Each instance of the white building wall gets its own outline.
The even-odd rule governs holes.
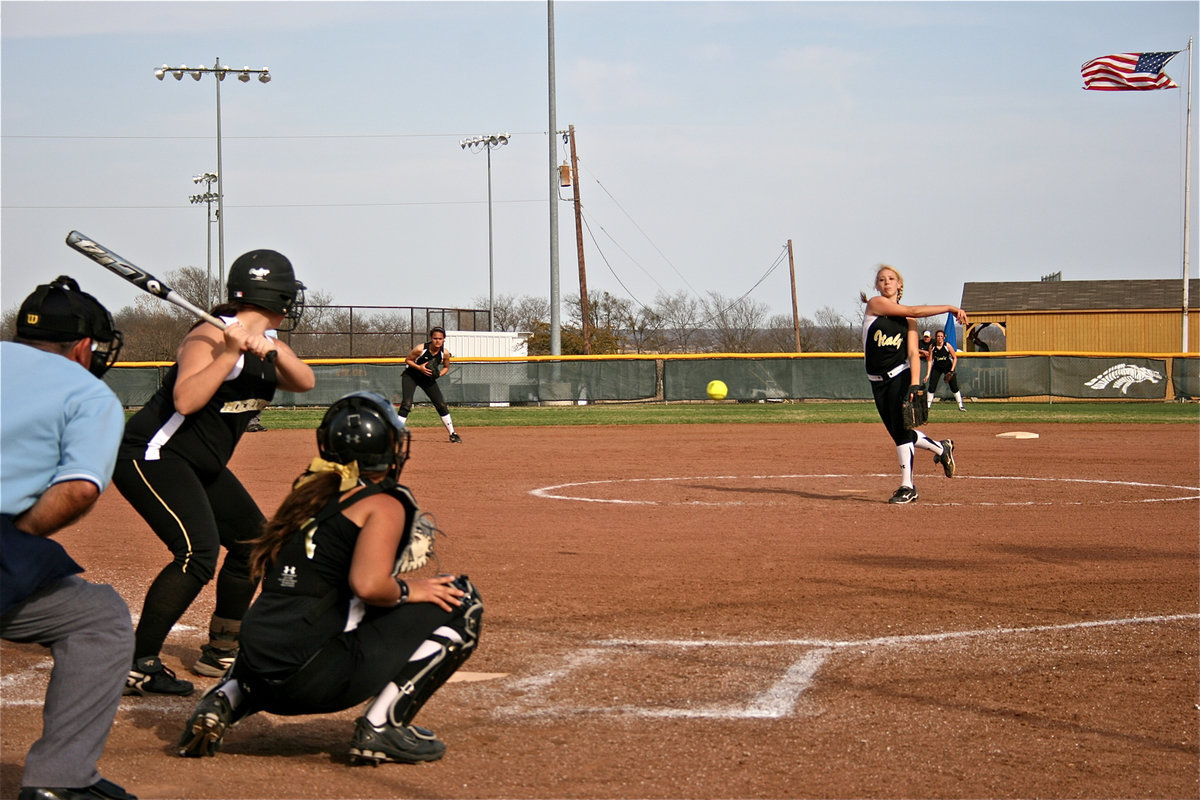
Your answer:
[[[447,331],[445,348],[454,358],[493,357],[523,357],[528,355],[526,341],[529,333],[511,332]]]

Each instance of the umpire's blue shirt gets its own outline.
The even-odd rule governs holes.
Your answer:
[[[0,513],[18,515],[29,509],[51,485],[65,481],[90,480],[103,492],[111,478],[125,421],[122,406],[110,388],[77,363],[58,354],[45,352],[23,344],[0,342]]]

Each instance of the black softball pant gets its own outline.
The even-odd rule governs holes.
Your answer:
[[[263,711],[284,716],[330,713],[350,708],[374,696],[403,673],[417,649],[440,627],[445,626],[461,630],[467,613],[473,614],[472,624],[477,637],[482,608],[478,595],[473,590],[461,606],[447,612],[431,602],[399,606],[332,639],[292,676],[282,681],[270,681],[251,673],[240,658],[235,664],[232,676],[248,690],[253,711]]]
[[[960,391],[958,382],[956,372],[948,372],[944,373],[934,368],[930,373],[927,389],[930,395],[934,394],[941,378],[946,375],[946,381],[949,388],[952,393],[957,393]]]
[[[399,408],[399,415],[406,418],[412,409],[416,388],[420,386],[434,406],[439,416],[447,416],[450,412],[436,380],[422,375],[418,377],[411,374],[411,370],[406,369],[402,374],[402,401]]]
[[[902,445],[916,442],[917,436],[915,432],[904,428],[902,406],[911,384],[911,370],[906,370],[895,377],[881,381],[872,381],[872,388],[876,407],[880,417],[896,445]]]
[[[116,464],[112,482],[174,556],[160,572],[147,591],[135,637],[135,659],[158,654],[171,629],[214,575],[222,546],[227,552],[217,580],[215,616],[240,621],[250,603],[257,585],[250,580],[248,561],[251,547],[247,542],[261,534],[264,517],[252,497],[227,467],[210,477],[201,476],[189,463],[180,459],[143,460],[123,459]]]

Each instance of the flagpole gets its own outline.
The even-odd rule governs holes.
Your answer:
[[[1187,50],[1189,74],[1186,119],[1186,142],[1185,161],[1183,249],[1182,339],[1181,352],[1189,353],[1189,288],[1190,266],[1190,192],[1192,137],[1191,130],[1192,90],[1193,84],[1192,69],[1192,38],[1190,36]]]

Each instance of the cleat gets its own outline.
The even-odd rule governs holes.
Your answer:
[[[965,406],[961,405],[957,408],[960,412],[964,412],[966,411]]]
[[[237,655],[237,648],[226,650],[217,648],[209,644],[202,646],[201,655],[191,669],[195,674],[208,677],[222,677],[232,665]]]
[[[946,477],[950,478],[954,477],[956,467],[953,454],[954,444],[952,440],[949,439],[939,442],[943,448],[943,453],[934,457],[935,464],[940,463],[943,467]]]
[[[448,440],[452,443],[461,443],[462,441],[461,437],[456,433],[451,433]]]
[[[376,766],[380,763],[416,763],[441,759],[446,749],[445,744],[436,738],[432,731],[412,725],[401,727],[389,725],[377,727],[368,722],[364,716],[357,720],[354,739],[349,752],[351,764],[369,764]]]
[[[215,689],[205,694],[189,719],[180,740],[178,752],[180,756],[197,758],[215,756],[221,745],[224,734],[234,723],[233,709],[223,693]]]
[[[177,679],[174,672],[165,666],[158,657],[151,656],[136,660],[126,679],[123,695],[140,695],[157,694],[187,696],[195,692],[192,682]]]
[[[918,495],[914,487],[900,486],[889,500],[889,504],[906,504],[914,502],[918,499]]]

